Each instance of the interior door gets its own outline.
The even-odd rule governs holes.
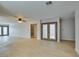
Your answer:
[[[41,38],[43,39],[52,40],[56,40],[57,38],[57,23],[55,22],[51,22],[53,23],[42,23],[41,26]]]

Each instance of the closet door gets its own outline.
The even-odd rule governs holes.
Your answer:
[[[56,23],[53,23],[49,24],[49,39],[52,40],[56,40],[56,36],[57,28]]]

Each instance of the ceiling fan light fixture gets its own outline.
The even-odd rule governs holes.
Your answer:
[[[22,21],[22,18],[18,18],[18,21]]]
[[[18,21],[18,23],[22,23],[22,21]]]
[[[22,23],[22,18],[18,18],[18,23]]]

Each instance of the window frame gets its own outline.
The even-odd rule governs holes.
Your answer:
[[[9,25],[0,25],[1,29],[1,35],[0,36],[9,36]],[[3,29],[5,27],[7,27],[7,34],[4,34]]]

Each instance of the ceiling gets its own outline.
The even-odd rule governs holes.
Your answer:
[[[16,16],[20,16],[19,15],[29,18],[34,19],[43,19],[49,17],[62,17],[67,16],[68,17],[72,16],[73,13],[76,8],[76,6],[79,6],[79,2],[74,2],[70,1],[72,2],[68,2],[62,1],[63,2],[59,1],[61,2],[57,1],[53,1],[53,4],[49,5],[44,4],[48,1],[3,1],[5,2],[1,1],[0,2],[0,15],[3,16],[14,16],[12,15]]]

